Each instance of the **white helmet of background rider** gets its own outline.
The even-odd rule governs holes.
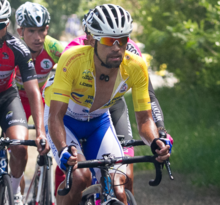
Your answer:
[[[48,25],[50,22],[50,15],[47,9],[43,6],[37,3],[27,2],[26,3],[21,5],[17,10],[15,16],[17,24],[21,27],[40,27]]]
[[[3,23],[8,24],[9,22],[9,18],[11,15],[11,8],[10,3],[6,0],[0,0],[0,19],[7,19],[3,22],[0,23]]]
[[[121,7],[116,5],[110,4],[103,4],[103,5],[95,7],[88,15],[86,20],[86,24],[88,31],[92,34],[94,38],[101,37],[120,37],[129,36],[129,35],[132,31],[132,19],[128,11],[125,10]]]

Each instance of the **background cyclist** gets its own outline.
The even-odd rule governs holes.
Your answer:
[[[160,156],[156,159],[161,162],[169,157],[169,146],[165,146],[161,140],[158,140],[158,132],[152,118],[148,88],[148,78],[147,69],[143,59],[125,51],[128,38],[127,38],[132,30],[132,20],[129,13],[119,6],[111,5],[97,6],[94,11],[88,16],[86,24],[93,37],[92,47],[79,47],[72,48],[64,53],[59,61],[54,83],[50,88],[49,94],[45,92],[45,97],[51,99],[49,116],[49,107],[45,106],[45,119],[49,118],[49,136],[47,121],[45,120],[45,125],[48,139],[56,160],[61,168],[65,170],[67,164],[77,166],[77,161],[85,160],[78,142],[78,139],[82,137],[83,129],[87,138],[87,149],[84,149],[84,153],[87,159],[99,157],[104,153],[112,153],[119,157],[123,155],[121,148],[116,137],[107,111],[110,106],[118,99],[120,99],[131,86],[133,90],[133,98],[140,135],[146,144],[151,145],[153,150],[159,147],[162,149],[156,151]],[[83,170],[75,170],[73,173],[73,186],[70,194],[65,197],[57,196],[58,204],[78,204],[81,192],[85,187],[89,185],[90,172],[87,168]],[[115,188],[117,197],[126,204],[126,199],[123,186]],[[124,175],[116,174],[119,183],[125,181]],[[104,19],[105,25],[102,22],[99,18]],[[117,28],[117,21],[120,29]],[[89,78],[93,75],[97,77]],[[96,89],[94,94],[94,85]],[[112,93],[113,87],[115,92]],[[98,175],[97,169],[95,174]],[[121,26],[121,18],[123,22]],[[120,65],[120,73],[118,69]],[[133,66],[137,69],[133,70]],[[96,129],[92,131],[89,129]],[[125,173],[125,166],[123,170]],[[90,100],[86,99],[87,96]]]
[[[132,132],[129,119],[127,106],[125,101],[123,97],[114,104],[110,109],[110,115],[117,135],[124,136],[125,140],[132,140]],[[163,113],[160,106],[151,83],[150,78],[149,79],[149,92],[152,108],[151,106],[152,111],[152,115],[158,129],[159,130],[165,130],[164,125],[164,120]],[[89,14],[92,10],[91,10],[83,17],[83,28],[86,35],[81,36],[76,38],[68,44],[64,51],[64,52],[73,46],[84,45],[90,45],[91,43],[92,37],[86,26],[86,19]],[[129,178],[128,184],[126,182],[125,188],[130,190],[133,194],[133,164],[128,164],[126,170],[126,174]],[[60,183],[65,180],[65,175],[61,169],[57,165],[55,175],[55,194]],[[135,42],[129,39],[126,49],[127,50],[139,56],[142,56],[141,52]],[[133,157],[134,155],[134,147],[125,147],[124,150],[125,155]],[[167,134],[170,139],[172,139],[170,135]]]
[[[15,66],[19,66],[25,90],[29,99],[34,121],[36,126],[36,142],[38,146],[38,151],[42,154],[46,153],[49,149],[48,144],[43,152],[39,144],[40,139],[45,139],[45,132],[43,122],[43,105],[41,96],[38,85],[37,78],[30,52],[24,43],[7,32],[7,27],[9,24],[9,18],[11,15],[11,8],[10,3],[6,0],[0,0],[0,57],[1,61],[0,72],[0,125],[4,133],[11,139],[19,139],[21,140],[28,139],[27,120],[15,85],[14,76]],[[10,166],[11,170],[11,178],[15,204],[22,205],[21,201],[22,197],[20,193],[20,188],[19,184],[26,166],[27,160],[27,147],[19,145],[11,148]]]
[[[41,94],[44,87],[49,74],[53,67],[58,61],[61,54],[64,48],[60,42],[53,38],[47,35],[49,28],[50,19],[50,15],[46,8],[39,4],[30,2],[26,2],[19,7],[16,12],[15,17],[18,26],[17,31],[20,36],[25,42],[31,52],[31,56],[34,63],[37,76],[38,83]],[[16,75],[15,77],[17,86],[23,107],[26,115],[27,122],[31,114],[30,104],[25,90],[24,85],[19,67],[16,67]],[[21,193],[23,193],[25,186],[24,178],[23,176],[21,187]],[[43,102],[44,104],[44,100],[42,97]]]
[[[33,60],[35,66],[35,70],[37,75],[38,83],[41,93],[45,87],[48,76],[53,67],[58,61],[61,54],[64,48],[60,42],[53,38],[48,35],[49,26],[50,20],[50,15],[45,7],[37,3],[26,2],[19,7],[16,11],[15,17],[18,27],[17,31],[22,39],[24,40],[28,47],[31,52],[31,56]],[[26,114],[27,120],[28,120],[31,114],[30,105],[28,100],[27,95],[24,89],[24,85],[22,80],[20,71],[18,66],[16,70],[16,82],[24,109]],[[44,103],[44,99],[42,98],[42,99]]]

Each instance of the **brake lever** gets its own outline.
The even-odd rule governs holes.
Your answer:
[[[171,180],[174,180],[174,177],[173,177],[170,165],[169,157],[168,159],[164,161],[165,166],[167,170],[169,176]],[[159,133],[159,137],[163,139],[163,138],[167,138],[166,133],[164,131],[160,130]]]

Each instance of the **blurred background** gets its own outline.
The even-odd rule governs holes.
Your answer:
[[[51,15],[51,20],[49,34],[53,37],[60,40],[65,45],[74,38],[83,34],[81,24],[82,16],[97,5],[105,3],[111,3],[119,5],[123,7],[131,13],[133,20],[133,30],[131,37],[139,46],[144,54],[144,58],[149,65],[149,70],[156,93],[164,114],[165,120],[165,125],[168,132],[174,139],[174,144],[171,159],[172,169],[174,173],[184,175],[183,180],[187,178],[193,186],[220,189],[220,136],[218,135],[220,132],[220,1],[212,0],[97,0],[35,0],[34,2],[42,4],[47,8]],[[133,108],[131,93],[127,93],[126,98],[129,109],[129,113],[134,137],[139,140]],[[26,0],[9,0],[13,9],[13,13],[11,19],[10,32],[16,35],[16,28],[14,16],[15,10]],[[135,149],[137,155],[150,154],[144,147]],[[141,170],[152,169],[152,167],[144,165],[135,165],[135,170]]]

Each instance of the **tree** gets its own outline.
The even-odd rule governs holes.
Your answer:
[[[146,52],[150,53],[154,57],[153,66],[157,68],[164,63],[168,65],[168,70],[174,73],[180,80],[182,86],[189,85],[194,86],[198,85],[209,89],[218,90],[220,89],[220,71],[219,67],[220,61],[220,42],[219,44],[220,34],[219,30],[220,28],[219,16],[220,10],[219,2],[211,0],[157,0],[153,1],[149,0],[138,0],[135,4],[135,9],[133,13],[133,19],[143,26],[143,33],[138,35],[138,39],[145,44]]]

